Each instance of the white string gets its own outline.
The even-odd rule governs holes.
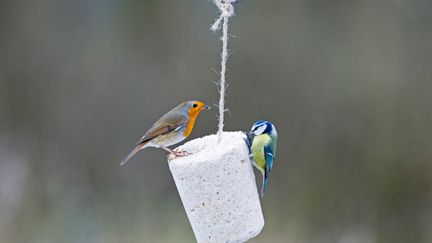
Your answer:
[[[219,115],[218,134],[218,139],[220,143],[223,131],[224,121],[225,103],[226,81],[226,67],[228,56],[228,48],[227,50],[228,42],[228,26],[229,18],[234,15],[234,9],[233,4],[239,1],[237,0],[213,0],[213,2],[218,8],[221,14],[219,18],[214,22],[210,29],[214,32],[220,29],[221,23],[223,20],[222,29],[222,35],[221,39],[222,41],[221,64],[221,69],[220,76],[221,74],[220,85],[220,90],[219,111]]]

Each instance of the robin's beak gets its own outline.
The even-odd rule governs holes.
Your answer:
[[[206,105],[201,108],[203,109],[210,109],[211,107]]]

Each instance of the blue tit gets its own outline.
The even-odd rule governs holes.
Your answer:
[[[268,176],[272,168],[275,157],[277,141],[277,132],[275,126],[271,122],[263,120],[258,120],[252,127],[247,137],[246,142],[250,144],[250,147],[252,162],[257,169],[260,170],[263,175],[263,179],[261,192],[261,196],[263,197],[266,187]]]

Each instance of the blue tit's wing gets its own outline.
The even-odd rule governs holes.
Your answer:
[[[274,159],[274,155],[273,150],[271,146],[266,146],[264,147],[265,159],[265,171],[267,174],[270,173],[270,172],[272,168]]]
[[[265,146],[264,147],[265,167],[264,169],[263,182],[261,191],[261,195],[263,198],[266,187],[268,177],[273,165],[274,157],[272,146],[267,145]]]

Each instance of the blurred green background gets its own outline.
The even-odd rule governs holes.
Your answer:
[[[215,105],[219,96],[216,87],[211,81],[218,80],[219,58],[220,45],[219,36],[209,32],[209,27],[218,15],[216,8],[206,0],[0,0],[0,243],[45,243],[194,242],[194,237],[168,168],[164,151],[149,149],[142,152],[122,168],[119,163],[143,132],[160,116],[183,100],[196,98]],[[432,0],[359,0],[355,1],[271,0],[245,0],[235,7],[237,15],[232,21],[229,63],[226,130],[248,130],[256,119],[268,119],[276,124],[279,134],[278,155],[262,203],[266,224],[261,234],[249,242],[329,243],[432,242]],[[216,109],[201,114],[191,138],[216,132]]]

